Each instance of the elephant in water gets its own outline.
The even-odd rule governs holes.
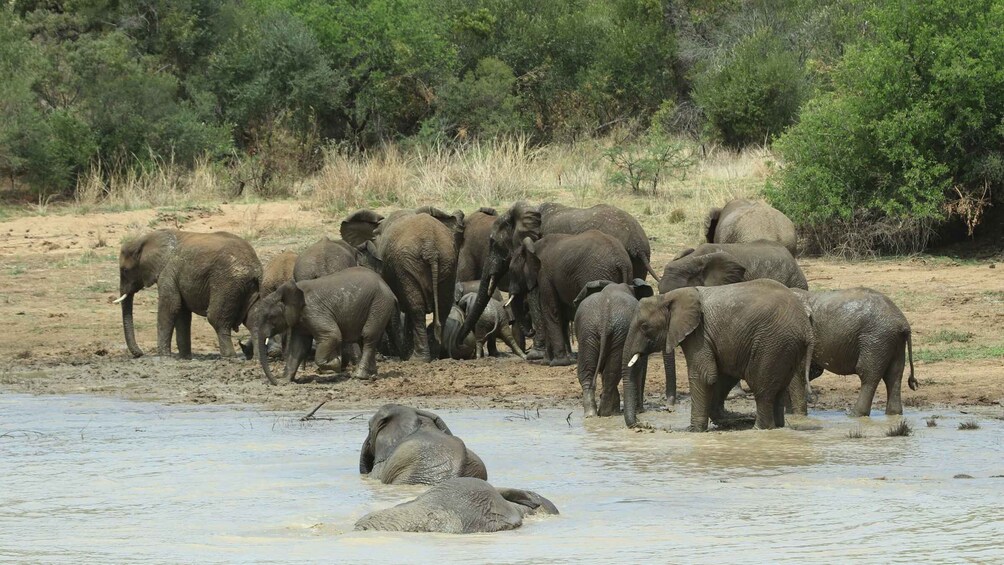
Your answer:
[[[361,448],[359,469],[361,474],[368,474],[386,484],[436,484],[454,477],[472,477],[487,480],[487,472],[483,462],[476,454],[468,449],[462,440],[454,436],[447,426],[436,414],[397,404],[388,404],[381,407],[369,422],[369,433]]]
[[[792,221],[780,211],[763,202],[745,199],[735,199],[726,204],[723,208],[712,208],[705,222],[707,243],[749,243],[759,240],[765,240],[777,242],[787,248],[793,256],[797,256],[797,240],[795,227]]]
[[[559,514],[553,503],[535,492],[508,488],[496,488],[482,479],[467,477],[450,479],[434,486],[414,500],[387,509],[371,512],[355,523],[355,530],[371,530],[421,532],[436,532],[460,534],[510,530],[520,527],[525,516],[536,514]]]

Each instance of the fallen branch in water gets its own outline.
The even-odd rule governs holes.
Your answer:
[[[300,421],[305,421],[318,419],[314,416],[318,410],[327,403],[331,399],[326,399],[321,402],[312,410],[304,416],[300,418]]]

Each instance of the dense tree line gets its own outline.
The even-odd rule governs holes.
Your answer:
[[[536,144],[603,136],[614,127],[632,126],[642,132],[655,114],[661,131],[737,147],[776,143],[783,167],[768,187],[768,196],[784,210],[812,223],[857,215],[937,217],[958,198],[993,192],[1004,180],[1004,139],[1003,0],[894,0],[134,0],[12,0],[0,9],[0,171],[45,193],[71,190],[77,175],[100,159],[106,170],[167,161],[188,165],[199,158],[225,162],[250,156],[276,156],[306,172],[318,164],[323,146],[365,149],[393,139],[410,143],[456,143],[502,135],[524,135]]]

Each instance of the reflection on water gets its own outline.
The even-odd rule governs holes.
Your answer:
[[[460,536],[352,531],[353,522],[365,513],[413,498],[424,487],[392,487],[359,478],[358,453],[369,413],[331,412],[334,420],[300,423],[295,416],[242,409],[168,406],[86,397],[40,397],[1,395],[0,402],[0,558],[36,562],[198,562],[267,561],[409,562],[446,561],[536,563],[546,560],[701,562],[827,560],[881,562],[955,561],[1000,562],[1004,559],[1004,478],[989,478],[1004,473],[1004,422],[984,417],[980,431],[957,431],[960,414],[944,413],[937,428],[925,428],[919,414],[910,415],[917,431],[909,438],[885,438],[883,432],[895,418],[851,419],[836,413],[813,414],[818,430],[692,434],[625,430],[619,418],[581,420],[576,411],[566,424],[567,410],[548,410],[526,416],[495,410],[437,411],[485,461],[493,484],[533,489],[554,501],[563,514],[555,518],[530,518],[521,530],[496,534]],[[685,426],[686,410],[676,414],[647,414],[645,420],[673,430]],[[865,439],[848,439],[847,431],[861,427]],[[961,472],[975,479],[952,479]]]

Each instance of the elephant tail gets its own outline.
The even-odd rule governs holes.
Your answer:
[[[608,335],[607,326],[605,323],[600,325],[603,330],[600,335],[599,348],[599,353],[593,380],[594,386],[604,369],[608,356]]]
[[[906,341],[910,370],[910,375],[908,381],[909,388],[915,391],[919,389],[919,384],[915,376],[912,349],[912,332],[908,327],[904,332],[904,336]]]
[[[432,282],[433,304],[433,322],[435,339],[440,343],[443,343],[443,337],[442,320],[440,320],[439,309],[439,274],[440,274],[438,258],[433,257],[430,262],[430,267]]]

